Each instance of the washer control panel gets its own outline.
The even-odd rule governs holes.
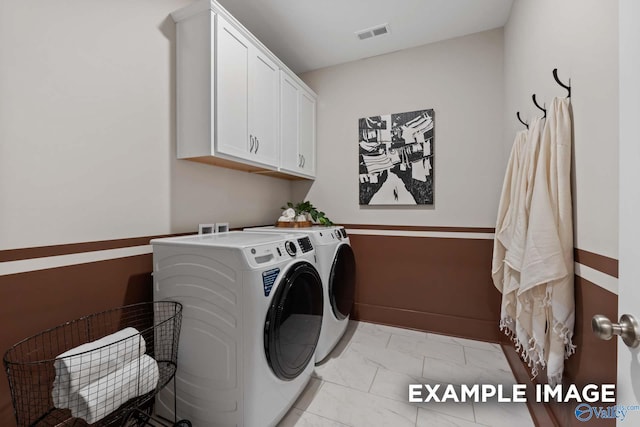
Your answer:
[[[297,251],[297,247],[294,241],[289,241],[285,242],[285,248],[287,253],[292,257],[293,257],[296,255]]]
[[[311,242],[311,239],[307,236],[305,236],[305,237],[297,239],[297,241],[303,253],[309,252],[309,251],[313,250],[313,246]]]

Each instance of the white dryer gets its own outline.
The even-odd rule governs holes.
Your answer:
[[[315,247],[318,258],[318,264],[323,283],[324,305],[324,313],[322,323],[322,329],[317,348],[315,360],[317,364],[327,357],[344,333],[348,324],[350,313],[354,302],[355,286],[355,259],[346,230],[341,226],[315,226],[303,228],[281,228],[272,226],[248,228],[244,232],[275,233],[295,233],[309,236]]]
[[[232,426],[259,427],[275,425],[285,414],[304,388],[311,376],[315,351],[321,328],[323,308],[322,284],[316,265],[314,248],[310,240],[302,235],[235,232],[189,236],[153,240],[154,296],[155,300],[172,300],[181,302],[184,306],[176,378],[178,419],[188,419],[196,426]],[[166,387],[158,396],[155,407],[159,415],[173,420],[174,397],[173,387]]]

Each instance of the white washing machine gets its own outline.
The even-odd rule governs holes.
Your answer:
[[[316,347],[321,331],[323,304],[322,284],[316,265],[314,248],[309,238],[301,235],[235,232],[189,236],[152,240],[154,271],[154,299],[180,301],[184,305],[176,375],[178,419],[189,419],[195,427],[232,426],[259,427],[275,425],[285,414],[305,387],[312,373]],[[173,420],[174,397],[173,387],[168,386],[156,398],[156,409],[159,415]]]
[[[328,356],[346,330],[354,300],[355,286],[355,259],[346,230],[340,226],[314,226],[306,228],[281,228],[272,226],[248,228],[244,232],[275,233],[295,233],[309,236],[315,247],[318,258],[318,264],[323,283],[324,305],[324,313],[322,323],[322,329],[316,352],[316,363],[320,362]]]

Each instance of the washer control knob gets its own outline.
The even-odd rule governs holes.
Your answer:
[[[294,257],[295,256],[297,252],[297,248],[294,242],[290,241],[287,241],[285,244],[285,248],[288,254],[292,257]]]
[[[343,237],[340,231],[341,230],[336,229],[335,232],[335,234],[338,240],[342,240]]]

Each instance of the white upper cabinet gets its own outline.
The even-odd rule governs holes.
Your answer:
[[[215,140],[217,150],[221,153],[240,158],[247,158],[250,152],[253,153],[248,129],[249,107],[249,67],[251,47],[249,41],[240,33],[220,16],[216,16],[215,47],[215,82],[217,106],[217,116],[215,122]]]
[[[271,165],[278,165],[279,159],[279,149],[280,145],[278,120],[279,116],[279,75],[280,71],[277,65],[255,48],[253,54],[250,58],[250,84],[249,97],[250,101],[249,122],[250,140],[254,143],[251,151],[259,162]]]
[[[171,14],[177,25],[177,134],[178,158],[293,179],[315,177],[315,95],[280,61],[226,11],[214,1],[201,0]]]
[[[300,90],[298,85],[283,72],[281,75],[281,81],[280,85],[281,91],[280,117],[281,143],[281,169],[285,171],[299,172],[299,168],[301,164],[300,154],[298,150],[298,135],[299,131],[298,114],[298,95]]]
[[[286,73],[282,72],[280,86],[281,90],[280,111],[281,147],[281,164],[280,168],[282,172],[289,173],[302,177],[315,178],[315,110],[316,104],[315,95],[307,91]]]
[[[316,122],[316,101],[315,96],[302,89],[299,94],[299,136],[298,145],[302,163],[302,173],[311,176],[315,177],[315,160],[316,144],[315,140],[316,130],[315,126]]]
[[[216,73],[217,107],[216,134],[217,149],[220,153],[272,167],[278,167],[278,107],[279,67],[256,47],[239,31],[218,14],[216,20]]]

